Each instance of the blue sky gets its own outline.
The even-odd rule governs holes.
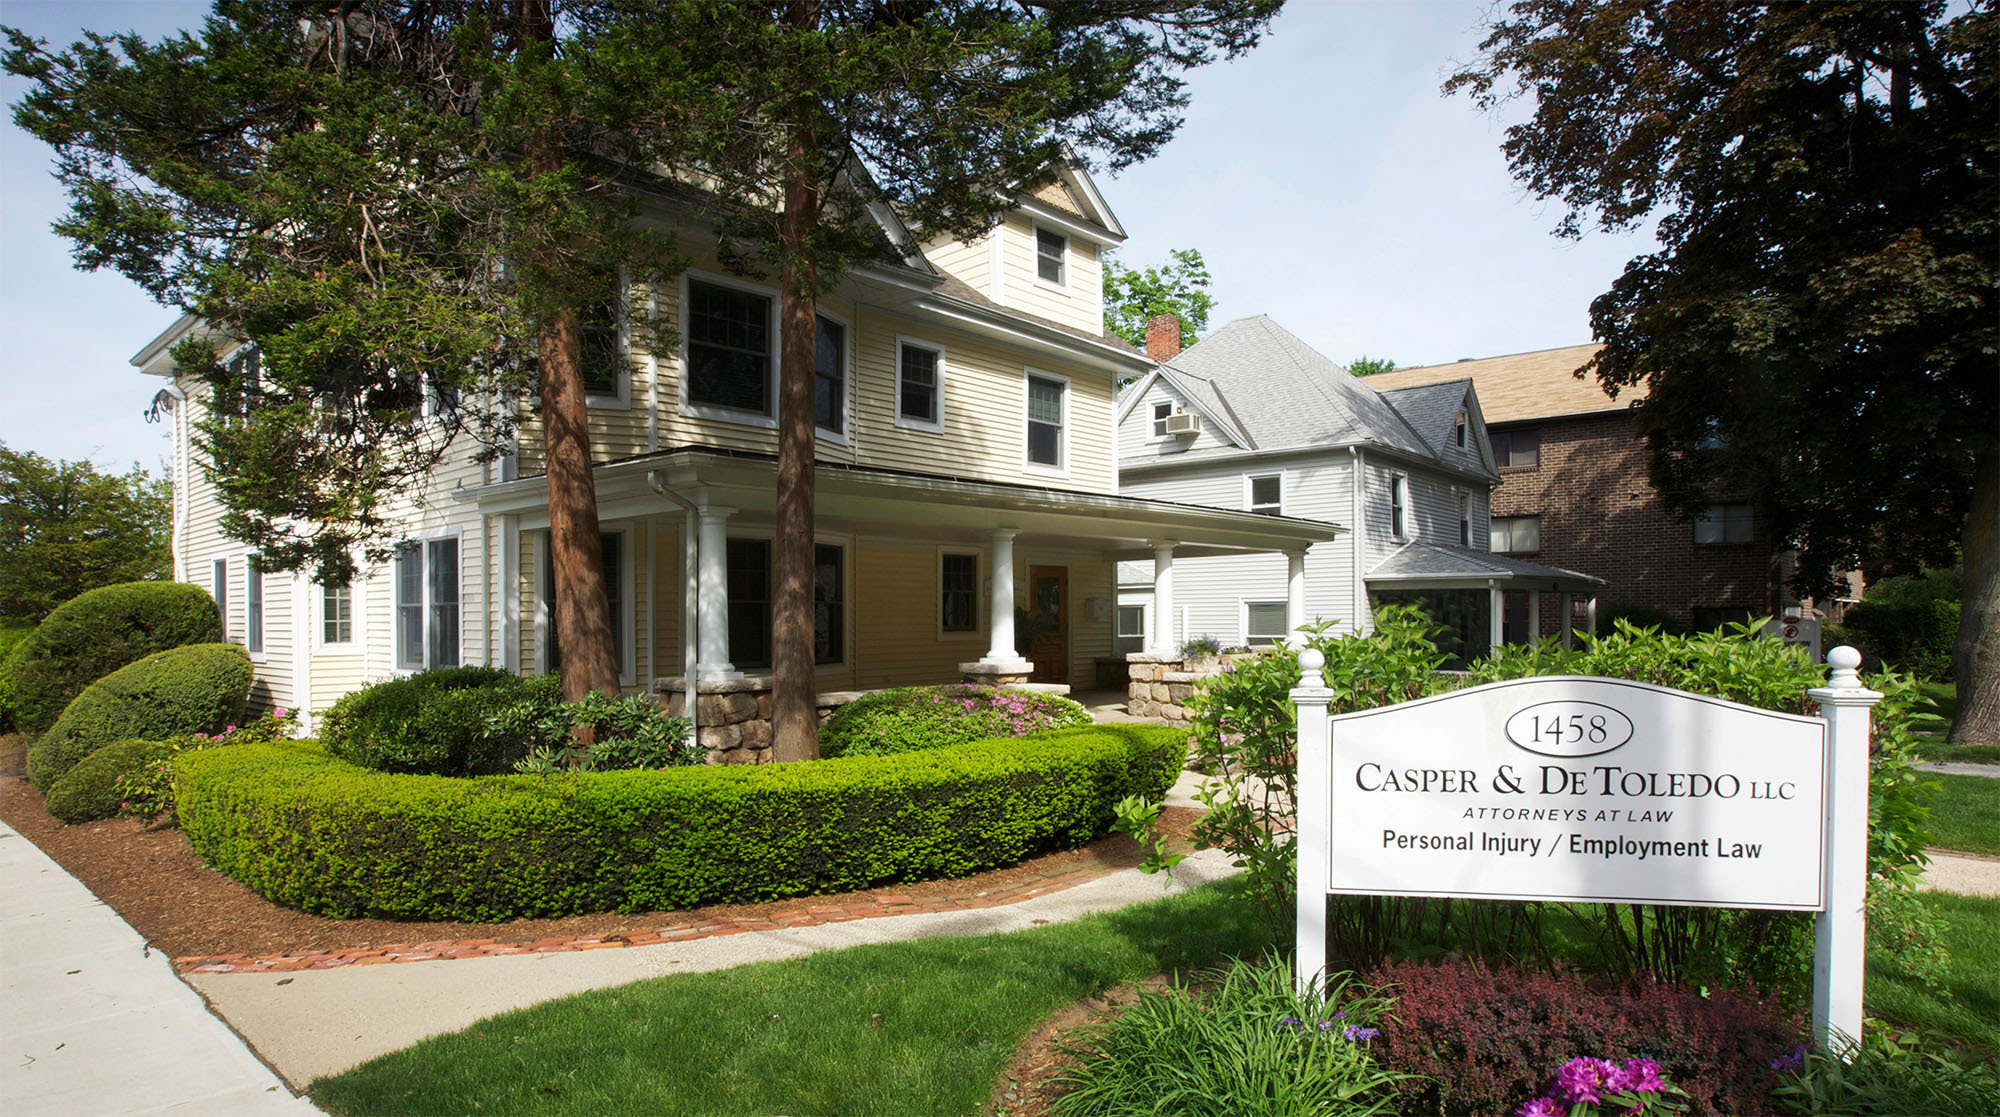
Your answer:
[[[1265,313],[1337,362],[1368,354],[1418,366],[1589,341],[1588,307],[1651,238],[1592,234],[1575,243],[1550,236],[1561,211],[1527,197],[1509,176],[1499,147],[1506,124],[1439,90],[1453,63],[1475,56],[1484,0],[1293,0],[1262,45],[1243,58],[1192,75],[1193,104],[1179,136],[1151,161],[1098,184],[1131,236],[1121,255],[1131,265],[1160,264],[1172,248],[1199,248],[1210,266],[1218,305],[1210,324]],[[159,383],[130,368],[129,358],[177,316],[114,274],[76,272],[67,246],[47,228],[64,212],[64,196],[49,174],[49,150],[11,125],[0,123],[0,336],[9,355],[0,439],[12,447],[122,470],[136,461],[157,471],[169,447],[160,428],[140,419]],[[0,22],[63,45],[84,29],[161,35],[198,23],[206,4],[115,0],[0,0]],[[9,77],[0,88],[10,108],[25,87]]]

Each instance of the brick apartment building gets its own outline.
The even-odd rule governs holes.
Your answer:
[[[1573,375],[1598,349],[1593,344],[1376,374],[1367,381],[1381,390],[1466,378],[1473,379],[1502,479],[1491,500],[1491,550],[1604,578],[1600,608],[1634,604],[1660,610],[1684,624],[1706,628],[1725,621],[1772,613],[1794,602],[1784,584],[1786,554],[1777,551],[1746,503],[1720,503],[1693,524],[1672,514],[1648,478],[1645,444],[1636,431],[1630,405],[1637,396],[1608,397],[1594,378],[1578,379]],[[1540,632],[1560,631],[1553,595],[1543,595]],[[1526,594],[1508,605],[1508,628],[1525,622]]]

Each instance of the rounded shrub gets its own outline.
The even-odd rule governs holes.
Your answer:
[[[115,817],[119,812],[123,796],[119,781],[170,755],[173,750],[171,743],[133,739],[113,742],[103,746],[81,760],[53,783],[45,799],[45,806],[52,815],[66,823],[79,823]]]
[[[467,666],[426,671],[378,683],[344,696],[326,713],[320,738],[328,753],[359,766],[387,772],[458,776],[504,773],[528,753],[530,725],[544,708],[560,702],[559,678],[552,674],[524,680],[497,668]]]
[[[164,740],[179,736],[220,732],[242,716],[254,674],[245,650],[238,645],[211,643],[185,646],[154,654],[117,670],[84,690],[43,737],[29,749],[27,769],[31,782],[46,793],[58,778],[84,758],[110,742],[128,739]]]
[[[819,732],[822,757],[889,755],[991,738],[1019,737],[1044,730],[1088,726],[1093,721],[1082,705],[1061,696],[1017,689],[967,685],[896,688],[867,695],[838,709]]]
[[[176,763],[176,807],[185,835],[204,861],[276,903],[336,917],[474,920],[684,908],[706,903],[752,901],[962,875],[1012,863],[1041,850],[1078,846],[1108,831],[1116,802],[1132,794],[1158,799],[1173,782],[1184,760],[1186,732],[1150,726],[1118,725],[1056,731],[1021,740],[982,741],[906,755],[753,766],[711,766],[553,776],[506,775],[463,779],[373,772],[339,760],[309,741],[250,744],[183,754]]]
[[[152,653],[188,645],[219,642],[224,638],[216,604],[206,591],[192,584],[160,581],[123,583],[88,591],[56,608],[18,647],[13,668],[13,702],[19,727],[32,739],[49,731],[70,703],[90,684]]]

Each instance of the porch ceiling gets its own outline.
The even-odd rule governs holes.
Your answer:
[[[815,517],[820,530],[983,544],[995,528],[1017,529],[1016,546],[1092,551],[1109,560],[1152,560],[1155,543],[1174,542],[1177,557],[1299,550],[1347,531],[1327,522],[1137,498],[1084,493],[1051,488],[822,464],[815,476]],[[601,517],[613,518],[680,512],[680,507],[653,489],[655,482],[696,503],[732,507],[731,523],[770,523],[775,507],[775,464],[768,456],[685,449],[605,464],[595,471]],[[485,514],[520,514],[526,527],[546,519],[546,480],[535,477],[484,487],[466,494]]]

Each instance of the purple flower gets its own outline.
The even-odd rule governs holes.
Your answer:
[[[1529,1100],[1516,1109],[1513,1117],[1564,1117],[1566,1110],[1553,1098],[1541,1096]]]
[[[1335,1020],[1321,1020],[1317,1022],[1317,1030],[1321,1033],[1326,1033],[1331,1031],[1335,1026]]]
[[[1343,1029],[1343,1037],[1352,1042],[1365,1043],[1381,1035],[1379,1029],[1350,1024]]]
[[[1809,1045],[1801,1043],[1791,1054],[1780,1056],[1769,1064],[1772,1070],[1781,1072],[1787,1070],[1801,1068],[1804,1064]]]
[[[1295,1031],[1302,1029],[1302,1023],[1297,1017],[1287,1016],[1279,1019],[1277,1024],[1280,1028],[1284,1028],[1288,1027]]]
[[[1603,1093],[1615,1089],[1611,1078],[1619,1073],[1617,1068],[1607,1061],[1590,1057],[1578,1057],[1564,1064],[1555,1075],[1554,1096],[1560,1101],[1570,1104],[1582,1103],[1599,1104]]]
[[[1635,1058],[1626,1061],[1622,1071],[1617,1073],[1616,1079],[1612,1084],[1614,1088],[1629,1091],[1651,1093],[1659,1092],[1666,1086],[1658,1063],[1644,1058]]]

